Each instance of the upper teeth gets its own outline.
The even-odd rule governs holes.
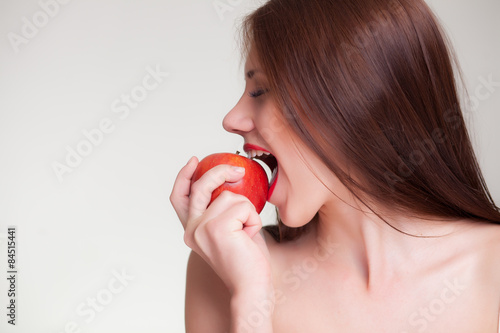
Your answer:
[[[248,150],[247,153],[249,158],[253,158],[264,155],[270,155],[270,153],[258,150]]]

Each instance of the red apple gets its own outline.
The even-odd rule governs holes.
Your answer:
[[[196,181],[206,172],[217,165],[226,164],[245,168],[245,174],[242,179],[236,182],[232,183],[227,182],[222,185],[213,191],[210,204],[225,190],[246,196],[256,208],[257,213],[261,212],[266,202],[268,193],[268,179],[265,171],[261,165],[255,161],[240,155],[229,153],[218,153],[207,156],[200,161],[192,177],[192,184]]]

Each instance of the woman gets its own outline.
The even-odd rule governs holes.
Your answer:
[[[185,229],[185,241],[193,251],[188,264],[186,304],[186,329],[190,332],[498,332],[500,299],[500,213],[489,193],[474,154],[464,121],[453,70],[454,63],[442,31],[431,11],[422,0],[271,0],[245,19],[244,32],[246,90],[238,103],[222,121],[225,129],[244,138],[248,155],[270,153],[277,161],[278,175],[272,185],[269,202],[275,205],[280,217],[279,225],[262,232],[260,218],[247,198],[226,192],[208,206],[211,192],[225,181],[237,182],[245,172],[226,165],[215,167],[191,186],[190,181],[198,161],[195,157],[180,171],[171,194],[171,201]]]

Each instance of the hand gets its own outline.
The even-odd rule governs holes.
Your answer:
[[[244,196],[225,191],[209,206],[212,192],[225,182],[235,182],[241,179],[244,173],[229,165],[219,165],[206,172],[200,179],[191,185],[191,179],[198,163],[197,158],[192,158],[185,167],[181,169],[174,184],[170,200],[185,230],[184,240],[186,244],[203,258],[210,265],[223,281],[232,295],[236,293],[241,294],[250,289],[261,288],[266,291],[272,289],[269,255],[265,242],[259,231],[263,226],[253,204]]]

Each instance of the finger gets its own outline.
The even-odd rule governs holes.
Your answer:
[[[198,164],[198,159],[193,156],[188,162],[180,171],[175,180],[172,191],[170,196],[170,200],[176,212],[184,226],[187,220],[188,212],[190,190],[191,186],[191,182],[192,176]]]
[[[226,230],[230,232],[243,231],[252,239],[259,231],[262,227],[262,223],[259,215],[256,211],[254,205],[245,197],[241,195],[237,195],[229,191],[225,191],[221,195],[225,201],[230,202],[230,206],[225,203],[221,203],[220,201],[216,204],[219,198],[214,202],[214,207],[210,206],[207,211],[207,216],[214,214],[212,210],[218,211],[222,208],[217,206],[223,206],[226,208],[220,213],[216,217],[218,228],[227,228]]]
[[[219,215],[224,216],[233,217],[240,223],[233,225],[232,231],[238,230],[242,230],[246,232],[251,239],[256,234],[257,234],[262,227],[261,219],[254,206],[246,196],[234,193],[230,191],[224,191],[212,204],[207,210],[205,214],[206,220],[211,219]]]
[[[205,211],[202,218],[194,219],[190,217],[185,230],[184,240],[187,245],[196,251],[196,248],[207,248],[202,244],[210,244],[209,238],[216,242],[220,240],[218,237],[224,237],[236,233],[241,235],[246,233],[243,230],[244,226],[248,219],[250,210],[256,210],[246,197],[235,194],[229,191],[223,191],[219,197]],[[202,233],[198,232],[198,237],[195,239],[196,230],[204,230]]]
[[[189,218],[194,219],[202,215],[209,205],[213,191],[226,182],[238,182],[244,175],[245,169],[224,164],[216,166],[208,171],[198,180],[191,186],[191,189],[189,205]]]
[[[262,228],[262,223],[261,219],[259,215],[255,209],[255,207],[252,203],[248,201],[248,202],[250,206],[247,206],[249,211],[248,214],[247,220],[245,221],[243,230],[245,231],[250,238],[252,238],[259,233],[259,232]]]
[[[210,220],[215,218],[221,215],[223,215],[229,210],[238,205],[242,204],[250,200],[243,195],[235,193],[227,190],[221,192],[219,196],[211,203],[204,213],[204,220]]]

